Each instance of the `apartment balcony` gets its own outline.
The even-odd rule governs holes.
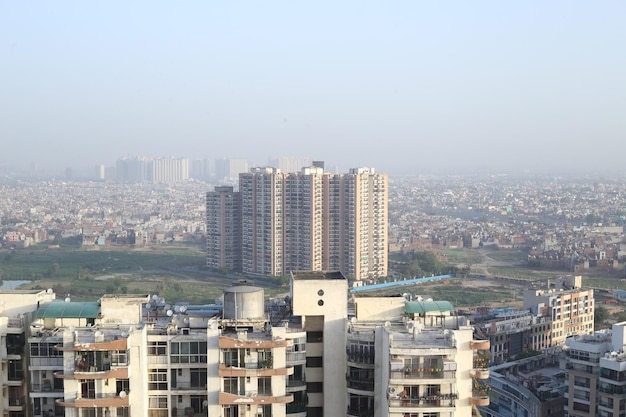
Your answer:
[[[347,414],[348,417],[374,417],[374,410],[370,408],[362,407],[348,407]]]
[[[375,392],[374,391],[374,385],[375,385],[373,380],[365,381],[358,378],[351,378],[349,377],[347,381],[347,387],[349,391],[353,390],[371,393]]]
[[[428,368],[418,369],[420,368],[414,369],[407,368],[403,371],[392,371],[390,374],[390,380],[415,380],[436,379],[438,380],[443,379],[456,380],[456,371],[444,371],[440,369],[432,369]],[[402,384],[402,381],[397,384]]]
[[[470,347],[471,349],[480,350],[489,350],[490,348],[490,341],[488,340],[473,340],[471,341],[470,342]]]
[[[389,400],[389,404],[390,408],[401,408],[403,412],[412,411],[409,409],[415,409],[415,412],[423,411],[423,409],[428,408],[438,409],[437,411],[442,412],[441,408],[448,408],[455,407],[456,400],[458,399],[458,394],[454,393],[455,394],[448,394],[430,395],[418,397],[400,398],[394,398]],[[397,410],[389,410],[395,412]]]
[[[304,403],[289,403],[287,404],[286,405],[286,414],[290,416],[291,417],[306,417],[307,413],[307,405]]]
[[[111,378],[122,379],[129,379],[129,374],[128,367],[117,367],[113,368],[108,365],[100,367],[93,366],[81,367],[77,367],[73,374],[63,374],[63,372],[58,372],[54,373],[54,378],[69,379],[107,379]]]
[[[485,395],[482,393],[476,392],[475,394],[474,392],[472,397],[470,397],[470,404],[477,406],[487,406],[491,403],[490,402],[489,396]]]
[[[62,386],[58,388],[53,385],[52,381],[45,379],[47,380],[43,380],[43,383],[35,383],[31,384],[31,388],[33,393],[53,392],[60,393],[64,392],[64,390]]]
[[[25,407],[26,404],[24,395],[19,397],[9,397],[8,402],[9,407],[9,411],[23,411]]]
[[[476,379],[488,379],[490,375],[489,370],[488,368],[476,368],[470,370],[470,377]]]
[[[289,392],[302,391],[306,389],[306,381],[303,380],[289,379],[287,381],[287,391]]]
[[[256,339],[244,340],[223,336],[219,336],[219,348],[224,349],[231,349],[235,348],[240,349],[267,349],[285,347],[289,346],[293,343],[289,340],[270,340]]]
[[[293,401],[293,395],[291,394],[280,396],[262,395],[257,392],[249,392],[244,395],[242,395],[224,392],[219,392],[219,405],[226,405],[249,404],[260,404],[289,403]]]
[[[624,386],[618,386],[607,384],[605,384],[601,383],[598,389],[600,392],[612,395],[621,395],[626,394],[626,387]]]
[[[10,334],[23,333],[24,331],[24,318],[10,318],[8,319],[7,328],[7,333]]]
[[[294,367],[278,368],[273,368],[266,366],[268,364],[262,363],[247,363],[244,368],[231,366],[224,364],[219,364],[219,377],[236,377],[253,376],[260,377],[282,375],[293,375]]]
[[[82,343],[75,343],[74,346],[68,347],[59,347],[58,350],[63,351],[77,351],[81,352],[102,351],[124,351],[128,350],[127,342],[127,338],[122,338],[115,340],[98,342]]]
[[[202,383],[201,385],[197,383],[185,382],[179,382],[177,381],[176,383],[172,383],[171,386],[171,390],[174,391],[206,391],[207,387],[206,383]]]
[[[73,400],[58,400],[57,404],[61,406],[75,408],[114,407],[129,407],[130,403],[130,399],[129,395],[124,396],[120,396],[116,394],[97,394],[92,398],[85,398],[78,396]]]

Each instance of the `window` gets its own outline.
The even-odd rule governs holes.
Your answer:
[[[237,367],[239,366],[239,358],[238,349],[224,349],[223,352],[223,363],[228,366],[232,366]]]
[[[149,355],[166,355],[167,353],[167,342],[163,341],[150,341],[152,342],[148,342],[148,348],[147,346],[148,354]]]
[[[111,354],[111,365],[114,366],[127,366],[128,364],[128,355],[127,351],[112,351]]]
[[[306,366],[312,368],[316,368],[323,367],[323,358],[321,357],[307,357],[306,360]]]
[[[323,391],[323,383],[321,382],[308,382],[306,383],[307,387],[307,392],[312,393],[322,393]]]
[[[150,396],[149,398],[148,407],[154,409],[162,409],[167,408],[167,396]]]
[[[117,379],[116,382],[116,393],[118,393],[118,394],[123,391],[128,391],[130,386],[129,381],[129,379]]]
[[[226,377],[222,380],[224,380],[224,392],[234,394],[238,394],[238,388],[239,384],[238,383],[239,379],[236,377]]]
[[[207,342],[192,342],[172,342],[170,345],[170,349],[171,363],[207,363]]]
[[[190,369],[191,379],[191,388],[205,388],[207,384],[207,369]]]
[[[149,370],[148,379],[148,390],[167,390],[167,369],[153,369]]]
[[[60,351],[55,348],[56,344],[46,343],[31,343],[30,349],[31,357],[55,357],[62,356],[63,352]]]
[[[309,331],[311,332],[307,332],[307,343],[319,343],[323,342],[323,332],[319,331]]]
[[[258,394],[261,395],[266,395],[271,396],[272,390],[271,381],[271,377],[259,377],[258,380]]]

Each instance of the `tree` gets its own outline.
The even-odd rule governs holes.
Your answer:
[[[607,323],[605,323],[609,316],[608,310],[604,306],[600,305],[596,305],[595,309],[594,310],[594,327],[597,329],[601,328]]]

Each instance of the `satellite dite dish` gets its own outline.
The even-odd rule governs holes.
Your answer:
[[[128,394],[124,391],[120,391],[119,396],[121,398],[125,398],[127,395]]]

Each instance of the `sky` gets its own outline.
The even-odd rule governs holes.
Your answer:
[[[68,1],[32,2],[0,0],[0,166],[53,168],[111,166],[122,156],[187,157],[194,159],[245,158],[259,166],[278,156],[308,157],[344,168],[366,166],[392,174],[537,171],[566,172],[626,171],[626,3],[622,1],[349,1],[114,1],[100,2]]]

